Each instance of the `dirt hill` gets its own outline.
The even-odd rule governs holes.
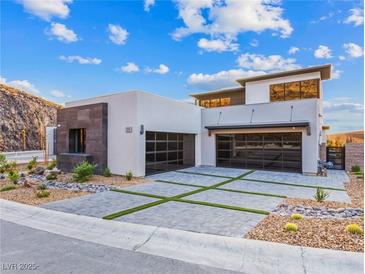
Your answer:
[[[62,107],[62,106],[18,89],[2,84],[0,84],[0,152],[5,152],[25,150],[36,150],[41,149],[41,140],[44,135],[44,127],[51,126],[56,126],[56,117],[57,109]]]
[[[362,130],[358,131],[346,132],[341,133],[333,134],[331,134],[327,136],[328,142],[330,142],[334,145],[339,146],[343,145],[346,143],[364,143],[364,131]]]

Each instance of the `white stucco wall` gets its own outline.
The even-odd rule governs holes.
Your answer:
[[[299,100],[250,105],[244,105],[224,107],[217,108],[203,109],[202,114],[202,132],[201,136],[202,150],[202,165],[215,165],[216,157],[215,135],[213,134],[209,137],[205,126],[222,125],[249,124],[251,119],[252,110],[254,110],[252,118],[252,123],[265,123],[290,122],[291,112],[291,106],[293,106],[292,122],[299,121],[310,121],[311,133],[309,137],[304,129],[279,129],[280,132],[297,131],[303,132],[302,137],[302,155],[303,159],[302,168],[304,173],[317,173],[317,159],[319,158],[318,137],[318,129],[319,99],[307,99],[305,100]],[[231,131],[232,133],[243,132],[277,132],[278,129],[249,130]]]
[[[170,99],[149,93],[138,91],[131,91],[129,92],[119,93],[66,103],[66,107],[70,107],[98,103],[104,102],[108,104],[108,166],[113,174],[124,174],[128,171],[132,171],[135,176],[145,176],[145,131],[156,131],[186,133],[190,133],[199,135],[201,126],[201,108],[195,105],[180,101]],[[200,137],[196,137],[195,152],[196,163],[200,165]],[[126,127],[132,127],[132,133],[126,133]],[[144,126],[144,132],[142,136],[140,133],[141,124]]]
[[[246,83],[245,93],[246,97],[246,104],[270,103],[270,85],[274,84],[290,82],[303,80],[316,79],[320,79],[320,72],[312,72],[314,73],[299,74],[299,75],[283,77],[278,78],[259,81]]]

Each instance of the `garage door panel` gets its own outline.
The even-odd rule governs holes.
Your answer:
[[[217,143],[217,166],[248,168],[288,171],[301,171],[302,162],[301,141],[301,133],[275,133],[253,134],[233,134],[217,135],[216,139]]]

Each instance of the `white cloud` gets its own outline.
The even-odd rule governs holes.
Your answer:
[[[198,42],[198,47],[199,47],[206,51],[211,52],[215,51],[216,52],[233,51],[237,51],[239,46],[237,43],[232,42],[232,40],[222,39],[214,39],[210,40],[203,38],[201,38]]]
[[[266,56],[259,54],[255,54],[245,53],[247,54],[242,54],[238,57],[237,62],[239,66],[243,68],[255,70],[270,71],[277,71],[297,69],[301,67],[301,66],[295,63],[297,59],[291,58],[284,58],[279,55],[272,55]]]
[[[68,16],[70,11],[68,6],[66,5],[72,3],[72,0],[17,0],[18,3],[22,4],[26,12],[27,12],[34,15],[39,17],[44,20],[48,21],[52,19],[54,17],[65,18]]]
[[[327,46],[321,45],[318,47],[319,48],[315,50],[314,55],[315,57],[320,59],[324,58],[327,59],[332,58],[332,54],[331,49]]]
[[[256,47],[259,46],[259,41],[256,39],[252,39],[249,43],[252,47]]]
[[[342,46],[344,47],[346,52],[350,57],[354,58],[358,58],[362,56],[363,56],[364,52],[362,47],[354,43],[347,43]]]
[[[123,72],[127,73],[131,73],[138,72],[139,71],[139,67],[134,63],[132,62],[128,62],[126,65],[121,67],[120,70]]]
[[[65,93],[59,90],[53,90],[49,93],[54,97],[59,98],[64,98],[67,96],[64,94]]]
[[[98,58],[85,57],[77,56],[63,56],[63,55],[58,58],[61,60],[70,63],[77,62],[80,64],[90,64],[97,65],[101,64],[102,60]]]
[[[153,6],[155,4],[155,0],[144,0],[144,10],[147,12],[149,12],[152,5]]]
[[[109,24],[108,26],[109,38],[112,42],[118,45],[124,45],[129,34],[126,29],[124,29],[120,26],[119,25]]]
[[[349,24],[354,24],[355,26],[359,26],[363,24],[364,22],[364,10],[360,8],[353,8],[355,9],[350,9],[349,11],[351,15],[345,19],[344,23]]]
[[[160,64],[158,68],[154,69],[152,68],[146,67],[145,71],[148,73],[152,73],[151,72],[159,74],[165,74],[169,72],[169,67],[163,64]]]
[[[342,55],[338,56],[339,60],[344,61],[342,60],[346,60],[346,57]]]
[[[55,37],[58,40],[67,43],[75,42],[78,41],[78,37],[76,33],[72,30],[67,28],[64,24],[56,23],[51,23],[51,29],[46,32],[47,35]]]
[[[279,1],[273,0],[244,1],[226,0],[218,1],[214,0],[177,0],[177,7],[179,11],[179,17],[184,21],[184,26],[176,29],[172,35],[175,40],[179,40],[191,34],[197,33],[201,33],[209,35],[214,39],[221,38],[235,40],[239,33],[251,31],[259,33],[266,30],[270,30],[280,34],[281,37],[285,38],[290,36],[293,30],[288,20],[282,17],[283,10],[278,4]]]
[[[0,77],[0,83],[7,84],[5,85],[11,86],[15,88],[35,94],[39,94],[39,90],[31,83],[27,80],[17,80],[7,81],[7,79],[1,76]]]
[[[298,52],[299,52],[300,49],[297,47],[291,46],[293,47],[290,47],[289,51],[288,49],[288,54],[292,54],[290,55],[295,54]]]
[[[342,72],[341,70],[335,69],[333,66],[332,68],[332,73],[331,71],[332,77],[332,79],[340,79]]]
[[[331,131],[335,132],[348,131],[358,130],[363,128],[364,106],[361,104],[355,102],[352,98],[339,97],[337,98],[333,98],[323,102],[324,112],[324,116],[325,122],[331,126]]]
[[[189,86],[198,89],[209,90],[223,88],[239,84],[235,81],[240,78],[249,77],[266,73],[262,71],[245,70],[241,69],[233,69],[231,70],[222,71],[212,74],[194,73],[189,76],[187,82]]]

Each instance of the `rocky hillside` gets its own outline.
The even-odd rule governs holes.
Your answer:
[[[327,135],[328,143],[335,146],[341,146],[345,144],[346,143],[364,143],[364,131],[362,130],[358,130],[360,131],[345,132],[334,134]]]
[[[57,109],[62,107],[62,106],[20,90],[8,86],[0,83],[0,152],[5,152],[25,150],[37,150],[41,149],[41,144],[42,136],[44,136],[44,127],[51,126],[56,126],[56,115]]]

